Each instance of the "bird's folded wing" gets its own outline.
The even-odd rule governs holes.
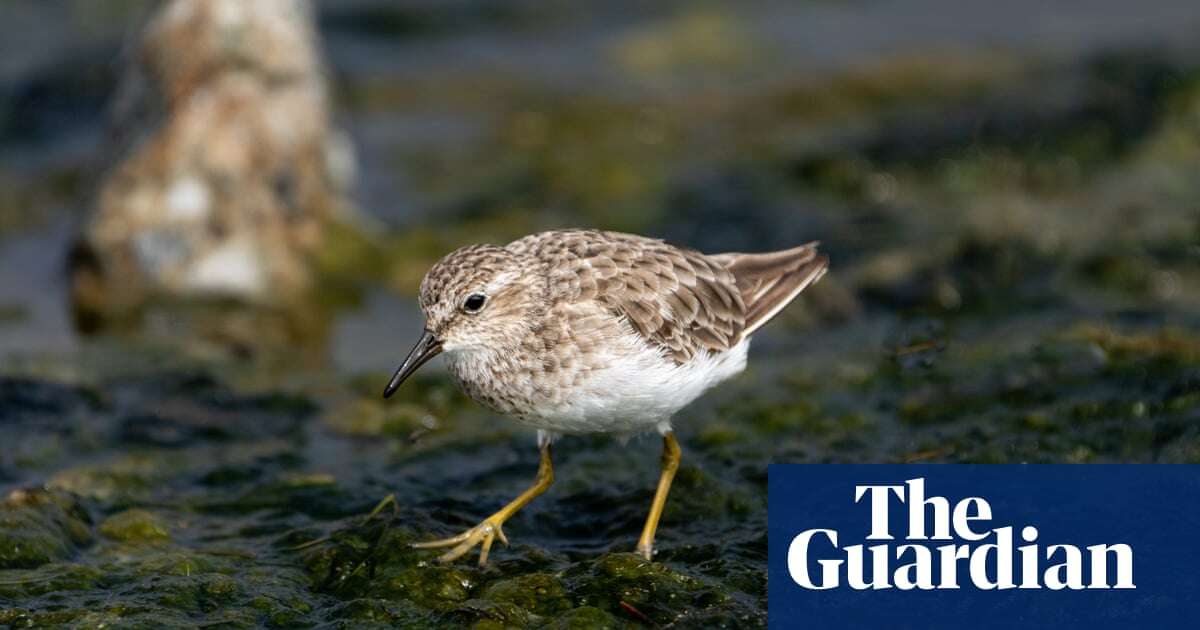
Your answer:
[[[686,363],[701,352],[720,352],[730,349],[741,340],[746,308],[733,274],[717,262],[695,251],[673,246],[660,240],[618,233],[590,231],[559,232],[556,239],[515,245],[537,250],[539,256],[550,261],[551,294],[574,301],[592,299],[617,315],[625,317],[636,332],[678,364]]]

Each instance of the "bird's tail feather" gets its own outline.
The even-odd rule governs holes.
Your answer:
[[[812,242],[792,249],[757,254],[737,253],[725,253],[712,256],[733,274],[746,307],[746,315],[742,338],[746,338],[774,317],[806,288],[821,278],[828,268],[828,257],[817,252],[818,242]]]

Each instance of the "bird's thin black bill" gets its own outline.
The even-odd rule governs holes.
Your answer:
[[[395,373],[386,387],[383,394],[385,398],[390,397],[409,376],[416,371],[419,367],[442,351],[442,344],[429,330],[425,330],[421,338],[407,356]]]

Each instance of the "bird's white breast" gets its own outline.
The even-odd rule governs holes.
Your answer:
[[[730,350],[717,354],[700,353],[687,363],[679,365],[651,347],[632,331],[604,345],[602,351],[608,355],[598,362],[601,366],[588,373],[562,402],[539,409],[522,421],[541,430],[562,433],[636,433],[650,430],[669,431],[672,415],[716,384],[742,371],[745,367],[749,341],[744,340]]]

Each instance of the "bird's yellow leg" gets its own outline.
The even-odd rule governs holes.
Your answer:
[[[662,469],[660,478],[650,511],[637,546],[637,552],[647,560],[651,560],[653,555],[653,545],[657,528],[672,482],[681,459],[681,450],[672,432],[664,435],[662,458]]]
[[[499,538],[505,545],[509,544],[502,530],[503,524],[514,514],[535,498],[545,492],[553,482],[554,476],[549,441],[540,447],[540,462],[538,471],[532,486],[501,509],[485,519],[478,525],[456,536],[444,539],[420,543],[413,543],[412,547],[424,549],[454,546],[439,557],[438,562],[451,562],[463,556],[476,546],[480,546],[479,566],[486,565],[490,549],[495,539]]]

